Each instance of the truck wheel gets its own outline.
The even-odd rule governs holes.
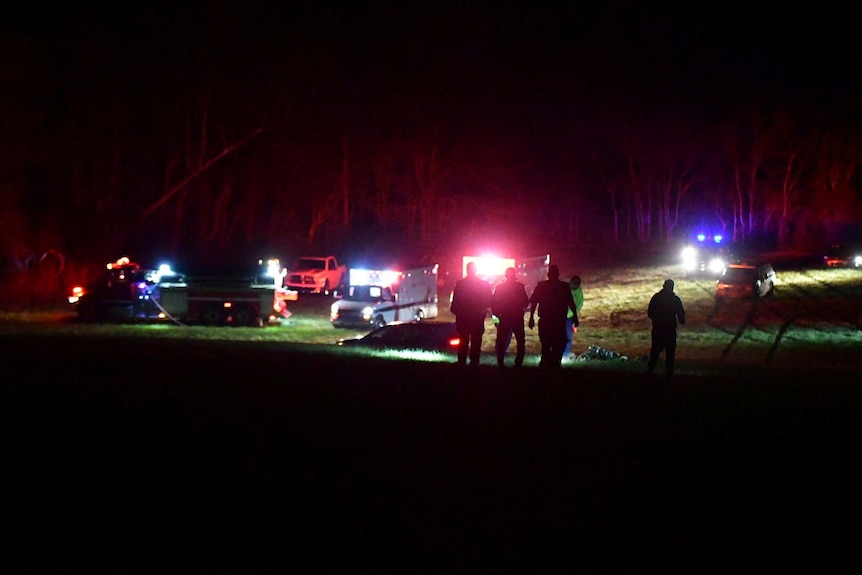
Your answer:
[[[330,295],[330,285],[329,280],[326,280],[322,289],[322,293],[326,295]]]
[[[416,311],[414,320],[415,319],[416,321],[420,321],[425,318],[425,314],[423,310],[421,308]]]
[[[200,317],[201,323],[211,326],[224,324],[226,319],[225,315],[222,309],[214,305],[208,305],[201,310]]]
[[[382,327],[386,325],[386,322],[382,316],[377,316],[379,317],[376,317],[373,323],[373,328],[376,329]]]
[[[245,326],[254,326],[259,325],[259,322],[256,323],[258,315],[252,307],[248,306],[241,306],[236,308],[231,315],[231,324],[236,327]]]

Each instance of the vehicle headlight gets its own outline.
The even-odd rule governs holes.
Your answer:
[[[331,321],[337,319],[339,314],[339,302],[336,302],[330,305],[330,319]]]
[[[362,309],[362,316],[365,321],[370,321],[373,315],[374,311],[373,307],[368,306]]]
[[[858,255],[853,258],[854,263],[854,267],[862,267],[862,255]]]
[[[721,273],[725,268],[726,264],[721,258],[715,258],[709,261],[709,271],[712,273]]]
[[[696,266],[697,256],[697,250],[690,245],[682,250],[681,257],[683,265],[686,270],[694,270]]]

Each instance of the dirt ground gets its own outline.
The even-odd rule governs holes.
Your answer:
[[[0,336],[0,356],[5,367],[0,404],[3,437],[7,563],[27,571],[152,572],[165,569],[204,572],[383,573],[643,572],[658,569],[709,571],[813,566],[830,571],[849,560],[857,545],[853,526],[859,514],[861,399],[857,372],[827,378],[799,371],[797,379],[737,378],[732,381],[683,376],[670,382],[634,374],[585,369],[548,375],[533,368],[517,371],[325,356],[273,343]]]

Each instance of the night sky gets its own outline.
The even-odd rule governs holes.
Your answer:
[[[658,8],[642,2],[367,3],[217,2],[141,3],[35,2],[3,8],[6,78],[20,74],[17,93],[20,105],[76,106],[60,93],[70,89],[103,102],[151,97],[211,77],[215,87],[258,101],[287,92],[333,99],[334,105],[369,106],[398,97],[436,103],[430,114],[480,113],[488,107],[516,112],[532,108],[565,107],[588,113],[601,106],[642,104],[648,110],[676,110],[680,101],[705,110],[733,108],[745,101],[845,105],[858,96],[860,52],[853,42],[852,18],[834,2],[789,3],[777,9],[771,2],[662,2]]]

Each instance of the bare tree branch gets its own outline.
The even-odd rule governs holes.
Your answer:
[[[167,201],[184,188],[192,181],[222,159],[246,144],[255,137],[265,130],[262,128],[257,128],[233,144],[225,147],[222,151],[192,171],[179,183],[170,189],[144,211],[140,219],[147,218],[164,205]]]

